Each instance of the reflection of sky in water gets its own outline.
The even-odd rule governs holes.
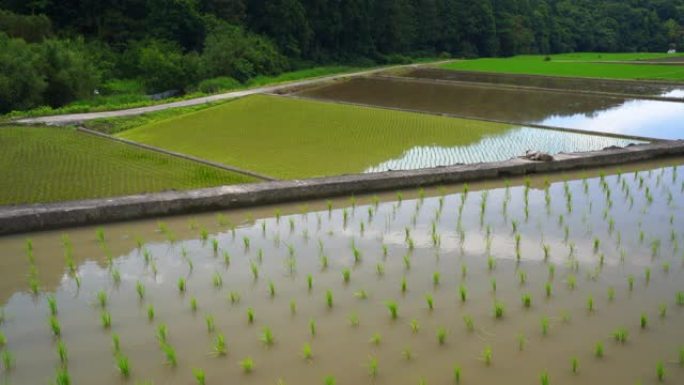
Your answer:
[[[574,152],[598,150],[611,146],[624,146],[637,141],[600,136],[580,134],[541,129],[523,127],[511,130],[502,135],[485,137],[480,141],[471,145],[451,147],[431,146],[420,146],[414,147],[404,153],[401,157],[389,160],[365,170],[365,172],[377,172],[391,170],[401,170],[453,165],[461,163],[469,164],[485,162],[500,161],[523,155],[527,150],[544,152],[555,154],[562,152]]]
[[[545,125],[599,132],[607,132],[628,135],[634,135],[664,139],[684,139],[684,103],[672,102],[665,102],[646,100],[630,100],[619,106],[590,114],[581,113],[567,116],[552,116],[536,123]],[[673,91],[684,95],[684,90]]]
[[[676,89],[669,91],[660,95],[660,96],[664,97],[677,98],[684,98],[684,89]]]

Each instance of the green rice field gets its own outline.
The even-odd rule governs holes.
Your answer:
[[[359,172],[389,159],[397,157],[412,147],[437,143],[447,146],[462,145],[479,141],[484,135],[501,134],[512,127],[505,125],[372,108],[364,108],[339,104],[300,100],[272,96],[256,95],[207,109],[132,129],[118,134],[123,138],[236,166],[278,178],[299,178]]]
[[[0,165],[0,178],[3,182],[0,191],[0,205],[28,203],[40,203],[116,196],[176,189],[188,189],[239,183],[253,182],[252,178],[149,151],[124,144],[81,133],[69,128],[39,127],[0,127]]]
[[[545,56],[538,55],[520,56],[509,58],[491,58],[453,62],[441,65],[441,67],[447,69],[535,75],[624,79],[638,79],[684,81],[684,66],[651,64],[598,63],[598,61],[629,61],[659,59],[669,56],[658,54],[608,54],[586,53],[584,54],[570,54],[550,56],[551,61],[545,61]],[[680,54],[672,57],[681,58]]]

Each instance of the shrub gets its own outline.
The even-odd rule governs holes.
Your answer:
[[[200,92],[207,93],[216,93],[224,90],[228,90],[235,89],[242,85],[236,80],[230,77],[224,77],[220,77],[208,79],[200,82],[197,88]]]

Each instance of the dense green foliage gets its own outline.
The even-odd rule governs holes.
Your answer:
[[[0,154],[0,178],[4,181],[0,190],[0,205],[10,204],[48,202],[106,197],[159,191],[198,188],[237,183],[254,182],[252,178],[215,168],[82,133],[66,128],[44,127],[3,127],[0,131],[0,146],[3,150]]]
[[[487,58],[443,64],[442,68],[457,70],[477,71],[555,76],[584,77],[611,78],[616,79],[641,79],[679,81],[684,81],[684,65],[633,64],[611,63],[615,61],[644,60],[657,59],[666,55],[640,54],[575,54],[571,55],[555,55],[550,57],[529,55],[517,56],[513,58]],[[608,61],[608,63],[600,63],[594,61]]]
[[[135,79],[147,94],[173,90],[180,92],[194,91],[201,81],[212,78],[232,78],[242,82],[259,75],[271,75],[324,63],[351,63],[355,65],[406,62],[409,56],[508,56],[516,54],[543,54],[576,51],[664,51],[683,42],[684,0],[296,0],[0,0],[0,113],[42,105],[58,107],[71,101],[91,97],[96,89],[105,94],[111,90],[110,83],[119,79]]]

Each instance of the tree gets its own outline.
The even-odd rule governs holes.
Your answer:
[[[0,33],[0,113],[5,113],[15,110],[29,109],[42,103],[42,94],[47,86],[39,65],[40,57],[37,51],[21,39],[11,38],[4,34]]]

